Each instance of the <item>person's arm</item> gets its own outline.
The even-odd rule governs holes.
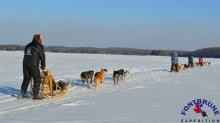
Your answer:
[[[41,68],[45,68],[46,66],[46,62],[45,53],[43,51],[41,54]]]
[[[39,52],[38,52],[40,57],[41,63],[41,69],[44,69],[46,66],[46,59],[44,50],[44,46],[42,45],[40,46],[39,47]]]

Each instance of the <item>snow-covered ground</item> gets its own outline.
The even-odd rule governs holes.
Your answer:
[[[220,109],[220,80],[220,59],[205,59],[205,61],[210,61],[211,65],[200,68],[188,69],[185,71],[178,73],[170,73],[170,57],[146,56],[133,56],[111,55],[77,54],[47,53],[47,64],[52,71],[55,78],[58,79],[68,79],[72,80],[72,84],[68,92],[63,98],[42,102],[34,102],[30,99],[19,100],[12,96],[19,94],[23,77],[22,72],[22,68],[23,52],[18,52],[0,51],[0,123],[45,123],[43,122],[55,123],[119,123],[181,123],[180,119],[185,118],[181,113],[184,106],[191,100],[201,98],[211,100]],[[97,89],[89,89],[82,87],[80,77],[79,78],[81,72],[89,70],[93,70],[97,71],[103,68],[109,69],[103,86]],[[122,68],[127,69],[131,72],[129,79],[126,81],[120,81],[118,86],[113,86],[112,71]],[[180,63],[187,63],[187,58],[180,58]],[[208,111],[209,116],[213,113]]]

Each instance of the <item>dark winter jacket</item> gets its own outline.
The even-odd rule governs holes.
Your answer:
[[[45,59],[44,46],[41,44],[35,41],[33,41],[26,46],[24,51],[23,66],[30,66],[39,67],[39,64],[41,64],[41,68],[45,67]]]
[[[188,56],[188,61],[191,62],[193,62],[193,56],[191,55]]]
[[[178,62],[177,53],[174,53],[171,58],[171,63],[173,64],[177,64]]]

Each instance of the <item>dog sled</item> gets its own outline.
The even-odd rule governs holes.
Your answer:
[[[71,82],[69,81],[65,82],[61,80],[55,81],[51,72],[48,68],[47,70],[42,71],[40,75],[41,77],[41,81],[39,93],[42,97],[43,95],[43,100],[51,99],[55,98],[53,99],[64,96],[68,90],[68,89],[71,84]],[[31,80],[31,85],[30,90],[32,96],[33,93],[33,83]]]
[[[190,66],[186,64],[182,64],[176,63],[178,64],[171,65],[171,72],[180,72],[186,70],[188,68],[190,68]],[[194,62],[192,66],[191,67],[191,68],[195,67],[199,67],[208,66],[212,63],[208,62],[204,62],[200,63],[198,62]]]
[[[185,70],[189,67],[188,66],[187,64],[182,64],[176,63],[178,64],[171,65],[171,72],[180,72]]]

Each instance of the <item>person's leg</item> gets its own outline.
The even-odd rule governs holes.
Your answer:
[[[32,76],[34,81],[33,92],[33,99],[37,98],[38,96],[39,91],[40,87],[41,80],[40,76],[40,72],[39,68],[35,67],[31,67],[31,76]]]
[[[21,95],[24,96],[26,95],[27,89],[31,79],[31,75],[28,67],[23,67],[23,81],[21,87]]]
[[[188,66],[190,69],[192,67],[192,63],[193,62],[189,61]]]
[[[171,73],[173,70],[174,64],[171,64]]]

